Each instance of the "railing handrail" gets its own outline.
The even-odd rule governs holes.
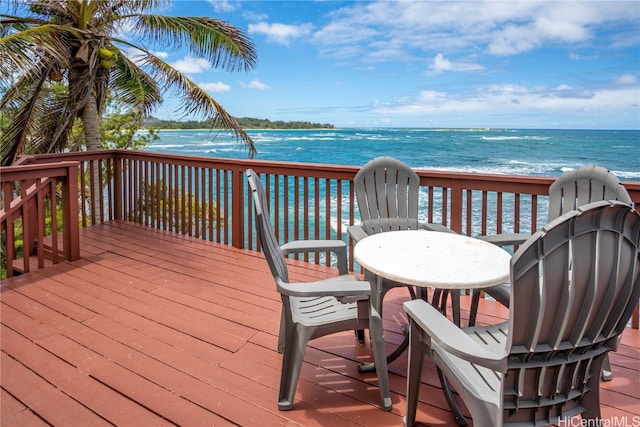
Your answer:
[[[310,163],[248,159],[237,159],[160,153],[140,150],[112,149],[110,150],[100,150],[20,156],[20,160],[25,165],[42,164],[53,162],[102,160],[106,158],[120,158],[155,159],[174,164],[182,164],[186,162],[195,166],[203,166],[220,165],[230,170],[243,171],[250,167],[257,171],[268,171],[272,173],[277,173],[281,171],[297,171],[298,176],[316,177],[321,172],[331,171],[331,176],[340,179],[351,179],[361,166],[332,164]],[[505,188],[513,190],[520,189],[519,185],[535,186],[540,189],[538,194],[544,194],[545,188],[557,178],[552,176],[539,176],[495,174],[449,171],[438,169],[421,168],[415,169],[424,185],[425,179],[434,179],[440,181],[485,183],[487,190],[495,187],[489,187],[490,183],[499,183]],[[634,181],[621,181],[625,186],[636,204],[640,204],[640,182]]]

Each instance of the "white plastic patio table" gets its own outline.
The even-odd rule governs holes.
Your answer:
[[[377,233],[366,237],[357,243],[354,249],[354,257],[364,268],[377,276],[378,283],[381,277],[421,288],[421,295],[425,297],[427,287],[450,290],[488,287],[509,281],[511,255],[499,246],[480,240],[454,233],[417,230],[406,230]],[[444,394],[459,425],[465,425],[464,419],[454,399],[450,388],[442,372],[438,370]],[[380,310],[382,302],[380,296],[380,283],[377,284],[372,296],[374,306]],[[406,349],[408,342],[407,335],[403,343],[389,358],[390,362]],[[376,368],[370,365],[362,365],[360,371],[369,371]]]
[[[356,244],[353,257],[367,270],[381,277],[419,287],[429,287],[445,289],[463,289],[488,287],[509,281],[511,255],[503,249],[493,244],[477,239],[453,233],[418,230],[404,230],[378,233],[368,236]]]
[[[450,290],[488,287],[509,281],[511,255],[499,246],[477,239],[453,233],[421,230],[404,230],[378,233],[366,237],[357,243],[354,249],[354,258],[367,270],[377,276],[377,282],[383,278],[422,288],[420,294],[425,297],[427,287]],[[376,283],[372,297],[374,306],[380,311],[382,303],[380,294],[381,284]],[[388,358],[391,363],[406,347],[408,341]],[[454,306],[454,322],[460,326],[459,306]],[[434,298],[433,305],[439,305],[438,299]]]

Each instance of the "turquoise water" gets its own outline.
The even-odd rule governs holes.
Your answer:
[[[558,176],[567,171],[588,164],[597,164],[614,172],[621,180],[640,181],[640,130],[537,130],[509,129],[499,130],[426,129],[352,129],[302,130],[248,130],[259,152],[255,159],[351,165],[362,165],[372,158],[383,155],[393,156],[415,168],[470,172],[525,175]],[[247,158],[247,150],[228,133],[202,130],[166,130],[160,132],[160,140],[148,147],[148,151],[228,158]]]

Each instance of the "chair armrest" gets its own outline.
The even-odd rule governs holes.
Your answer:
[[[356,243],[368,236],[368,235],[360,225],[352,225],[347,228],[347,231],[350,236],[354,241]]]
[[[500,246],[522,245],[530,236],[526,234],[520,233],[504,233],[500,234],[478,236],[477,238],[484,241]]]
[[[284,295],[296,297],[311,297],[334,296],[341,302],[346,303],[369,299],[371,292],[370,282],[354,280],[340,280],[322,281],[299,283],[285,283],[278,279],[277,287],[279,292]]]
[[[466,333],[444,316],[435,308],[424,300],[416,299],[404,303],[404,309],[411,321],[416,323],[419,328],[424,331],[428,338],[426,344],[430,346],[433,341],[442,349],[458,357],[475,364],[500,372],[506,372],[508,354],[504,348],[496,348],[496,351],[490,351],[486,346],[482,346],[475,341]]]
[[[348,273],[347,258],[347,251],[346,244],[340,240],[296,240],[283,244],[280,248],[284,255],[295,253],[302,253],[323,252],[327,251],[335,253],[337,257],[337,265],[340,276]]]
[[[419,224],[419,228],[422,229],[430,231],[447,232],[451,233],[455,233],[454,231],[444,225],[436,223],[424,223],[420,222]]]

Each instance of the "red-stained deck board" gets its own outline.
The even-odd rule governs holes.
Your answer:
[[[92,426],[109,425],[109,423],[94,412],[60,390],[57,385],[50,384],[28,367],[3,352],[0,356],[0,362],[2,369],[0,376],[3,389],[8,390],[10,394],[27,406],[45,420],[54,425],[83,425]]]
[[[3,327],[2,331],[3,347],[11,347],[11,355],[51,384],[55,384],[64,393],[74,398],[84,405],[93,409],[97,414],[118,425],[132,424],[138,422],[145,424],[160,424],[163,420],[158,416],[152,413],[87,375],[72,365],[49,353],[42,347],[15,332]]]
[[[311,341],[306,353],[293,411],[283,412],[276,410],[282,356],[276,352],[281,303],[264,259],[259,253],[207,242],[116,220],[81,230],[82,259],[71,263],[63,263],[3,281],[0,288],[0,362],[0,422],[1,426],[58,425],[215,425],[386,426],[401,425],[405,407],[406,381],[406,355],[389,365],[393,412],[382,412],[375,373],[359,374],[357,364],[371,360],[370,344],[358,345],[351,331]],[[615,379],[602,385],[601,394],[603,417],[640,417],[640,400],[636,392],[640,383],[640,331],[626,329],[618,352],[610,355]],[[433,363],[425,359],[417,420],[427,425],[454,426]],[[385,297],[384,320],[388,352],[403,340],[402,326],[407,322],[401,304],[409,298],[405,289],[394,289]],[[290,269],[292,280],[307,281],[333,274],[327,268],[294,261]],[[509,311],[495,303],[482,300],[478,322],[493,322],[505,318]],[[462,296],[462,322],[468,317],[469,296]]]
[[[43,420],[35,415],[29,408],[12,396],[3,389],[0,389],[0,408],[2,409],[0,412],[0,424],[4,427],[43,427],[48,425]]]

